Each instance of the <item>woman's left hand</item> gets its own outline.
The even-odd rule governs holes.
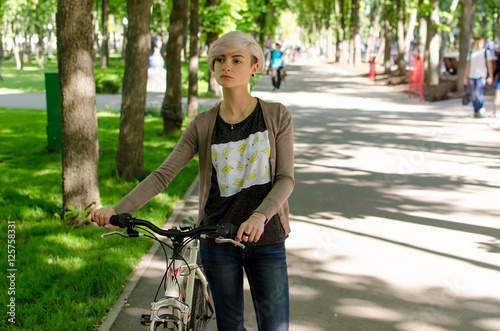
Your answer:
[[[252,215],[248,220],[241,224],[237,233],[235,240],[238,242],[257,242],[261,236],[264,231],[265,225],[263,221],[259,217]]]

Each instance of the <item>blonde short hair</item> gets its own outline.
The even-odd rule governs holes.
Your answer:
[[[215,41],[210,48],[208,55],[208,62],[209,68],[213,73],[215,59],[219,56],[237,51],[237,50],[244,49],[250,52],[253,57],[252,65],[258,62],[259,66],[258,71],[263,72],[265,63],[262,48],[253,37],[240,31],[233,31],[225,34]]]

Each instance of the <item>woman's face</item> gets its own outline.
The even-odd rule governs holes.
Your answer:
[[[258,63],[252,64],[253,57],[250,52],[244,49],[241,49],[234,52],[222,55],[215,58],[214,67],[214,71],[217,83],[225,88],[231,88],[243,86],[246,87],[251,76],[256,73],[258,67]]]

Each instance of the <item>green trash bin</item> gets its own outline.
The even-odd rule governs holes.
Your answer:
[[[61,135],[61,116],[60,93],[59,81],[57,72],[47,72],[45,75],[46,103],[47,109],[47,129],[48,145],[48,149],[51,150],[61,149],[62,140]]]

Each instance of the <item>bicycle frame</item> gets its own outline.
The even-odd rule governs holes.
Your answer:
[[[169,267],[166,274],[166,286],[164,298],[151,303],[150,326],[149,330],[155,330],[158,324],[165,323],[172,323],[176,325],[178,331],[187,330],[188,323],[193,316],[191,315],[193,299],[195,278],[199,279],[202,284],[204,297],[207,303],[211,306],[208,290],[208,284],[205,276],[198,265],[197,260],[199,252],[199,240],[193,240],[184,250],[190,255],[187,260],[188,264],[183,263],[180,267],[175,267],[175,254],[169,262]],[[209,324],[214,315],[207,321],[206,326]],[[166,313],[167,317],[163,317]]]
[[[183,331],[188,329],[193,331],[206,330],[215,314],[210,298],[207,280],[198,263],[199,245],[199,238],[212,238],[217,243],[231,243],[242,248],[245,246],[233,239],[221,237],[222,234],[232,238],[236,234],[237,228],[228,223],[212,226],[193,227],[196,222],[192,219],[185,220],[184,225],[181,221],[181,229],[188,229],[184,231],[176,228],[168,230],[160,229],[149,221],[137,219],[125,213],[118,215],[112,215],[109,223],[128,230],[122,232],[116,231],[101,235],[102,238],[112,235],[117,234],[127,238],[146,236],[159,241],[157,237],[135,230],[136,226],[149,229],[149,234],[155,233],[168,238],[172,239],[172,247],[160,241],[161,245],[172,248],[173,253],[169,259],[166,253],[167,269],[164,276],[165,286],[165,294],[163,298],[152,303],[150,313],[142,315],[141,324],[149,326],[148,330],[157,330],[157,327],[161,327],[165,330]],[[177,267],[176,262],[182,263]],[[219,237],[214,236],[215,232]]]

